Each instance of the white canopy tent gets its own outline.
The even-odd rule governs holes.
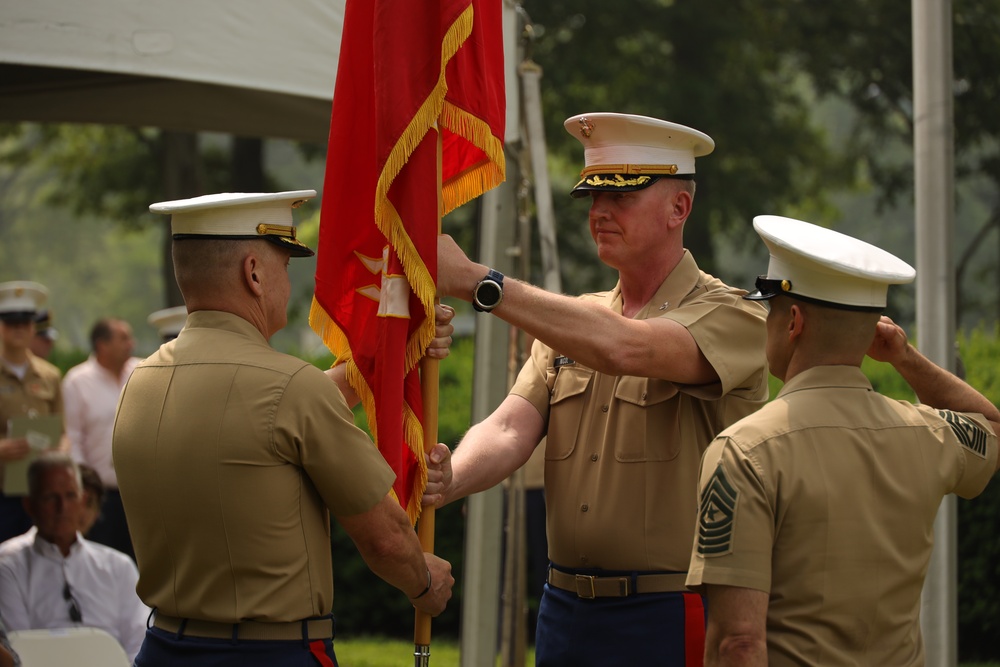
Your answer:
[[[217,131],[248,136],[276,137],[321,142],[327,139],[344,11],[344,0],[298,0],[278,3],[265,0],[89,0],[80,3],[61,0],[7,0],[0,4],[0,121],[48,121],[156,126],[177,131]]]

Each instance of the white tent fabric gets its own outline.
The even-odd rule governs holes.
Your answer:
[[[6,0],[0,4],[0,121],[49,121],[113,123],[156,126],[183,131],[206,130],[324,142],[327,137],[343,20],[344,0],[210,0],[87,0],[79,3],[62,0]]]

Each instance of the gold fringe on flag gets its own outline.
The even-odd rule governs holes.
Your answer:
[[[446,102],[447,87],[446,72],[448,63],[472,32],[474,15],[470,4],[448,29],[442,42],[441,68],[437,84],[422,104],[390,152],[377,182],[374,209],[375,223],[397,253],[411,288],[424,306],[425,320],[408,342],[405,357],[405,374],[409,373],[420,361],[435,333],[435,282],[409,236],[401,217],[388,198],[390,187],[418,145],[437,124],[464,138],[485,153],[487,160],[451,178],[442,187],[442,216],[502,182],[505,178],[502,140],[493,135],[487,123],[466,111]],[[335,365],[346,363],[346,379],[359,397],[366,413],[373,440],[378,443],[376,412],[373,393],[354,361],[347,338],[314,297],[308,321],[337,359]],[[405,508],[412,524],[419,518],[421,497],[427,481],[423,428],[418,416],[404,401],[403,434],[419,466],[410,501]]]

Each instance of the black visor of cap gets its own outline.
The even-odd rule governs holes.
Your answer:
[[[768,300],[784,292],[790,291],[792,285],[787,280],[777,279],[770,279],[765,276],[758,276],[755,283],[756,291],[745,296],[744,298],[750,300]]]
[[[627,192],[640,190],[650,186],[660,179],[662,175],[646,174],[639,176],[632,174],[621,174],[610,173],[606,174],[592,174],[580,180],[571,191],[571,196],[575,198],[586,197],[591,191],[602,191]]]
[[[316,253],[307,246],[296,239],[288,237],[276,235],[221,235],[199,234],[173,234],[173,240],[197,239],[206,240],[265,240],[278,246],[287,251],[294,257],[310,257]]]
[[[264,238],[271,242],[276,244],[290,252],[292,256],[299,257],[308,257],[312,256],[316,253],[307,246],[296,239],[282,236],[270,235],[266,235]]]
[[[840,310],[859,312],[882,312],[884,308],[876,306],[860,306],[837,303],[798,294],[791,293],[792,283],[786,279],[770,279],[765,276],[758,276],[755,283],[756,291],[742,297],[747,300],[768,300],[776,296],[783,294],[798,300]]]
[[[12,324],[22,324],[32,322],[34,322],[35,316],[35,311],[18,311],[16,312],[8,312],[0,313],[0,321]]]

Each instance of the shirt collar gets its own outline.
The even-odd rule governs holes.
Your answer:
[[[71,546],[69,556],[64,557],[59,547],[53,543],[43,538],[40,534],[36,532],[32,545],[32,549],[35,553],[51,560],[61,561],[65,559],[71,558],[82,550],[84,541],[82,535],[77,531],[75,540]]]
[[[267,340],[253,324],[239,316],[228,312],[220,311],[203,310],[191,312],[188,317],[185,329],[205,328],[224,330],[251,338],[267,345]]]
[[[811,368],[797,374],[783,386],[776,396],[780,397],[798,391],[820,388],[838,387],[843,388],[855,388],[873,391],[872,385],[859,367],[847,365],[825,365]]]
[[[650,300],[639,310],[633,319],[646,319],[650,317],[657,317],[664,312],[677,308],[688,295],[696,288],[701,277],[701,272],[691,253],[685,250],[679,262],[661,284]],[[623,305],[621,295],[621,286],[620,281],[612,291],[608,293],[606,305],[620,315],[623,311]]]

